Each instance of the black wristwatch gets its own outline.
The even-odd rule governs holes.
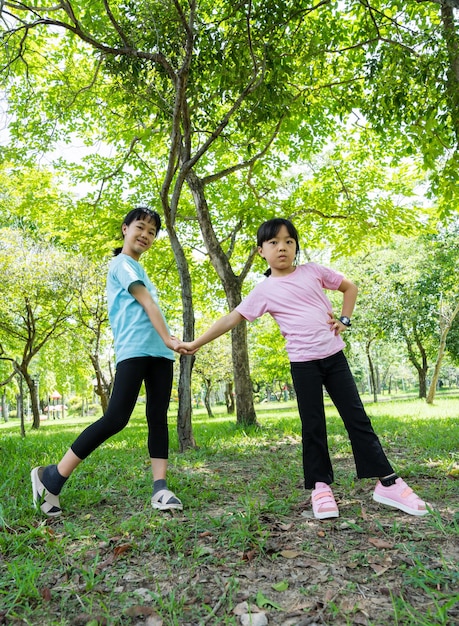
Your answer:
[[[345,316],[341,316],[339,319],[340,322],[347,327],[351,327],[351,320],[349,317]]]

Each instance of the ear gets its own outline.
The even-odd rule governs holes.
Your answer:
[[[124,222],[122,225],[122,234],[125,235],[127,231],[127,227],[128,228],[126,224]]]
[[[258,247],[258,254],[263,258],[265,258],[262,252],[262,247]]]

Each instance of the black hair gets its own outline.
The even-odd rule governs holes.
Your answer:
[[[290,237],[294,239],[296,246],[295,261],[298,261],[300,251],[298,231],[290,220],[283,218],[273,218],[261,224],[257,232],[257,246],[261,248],[264,242],[274,239],[277,235],[282,226],[286,227]],[[271,275],[271,270],[269,267],[265,274],[267,276]]]
[[[122,223],[122,227],[125,223],[128,227],[132,222],[139,220],[144,220],[148,222],[153,222],[156,228],[156,234],[157,236],[161,228],[161,218],[157,212],[147,207],[136,207],[129,212],[125,217]],[[119,247],[114,249],[113,253],[114,257],[121,253],[123,247]]]

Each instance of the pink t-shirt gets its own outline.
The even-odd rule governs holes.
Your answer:
[[[297,267],[291,274],[281,277],[270,276],[256,286],[235,309],[250,322],[266,313],[271,314],[278,324],[282,334],[286,340],[286,347],[290,362],[301,362],[325,358],[338,352],[346,346],[340,335],[335,335],[327,322],[330,318],[327,312],[332,311],[332,306],[323,289],[337,290],[343,279],[343,274],[314,263],[309,263]]]

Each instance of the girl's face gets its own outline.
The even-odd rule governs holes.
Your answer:
[[[139,219],[132,222],[128,225],[123,223],[122,230],[124,238],[122,253],[132,257],[136,260],[138,260],[143,252],[147,251],[151,246],[156,236],[156,227],[154,222],[146,219]]]
[[[295,268],[293,264],[296,254],[297,245],[295,239],[291,237],[285,225],[282,225],[274,238],[270,240],[263,242],[262,246],[258,248],[259,254],[266,260],[270,267],[272,272],[271,276],[283,276],[292,273]]]

